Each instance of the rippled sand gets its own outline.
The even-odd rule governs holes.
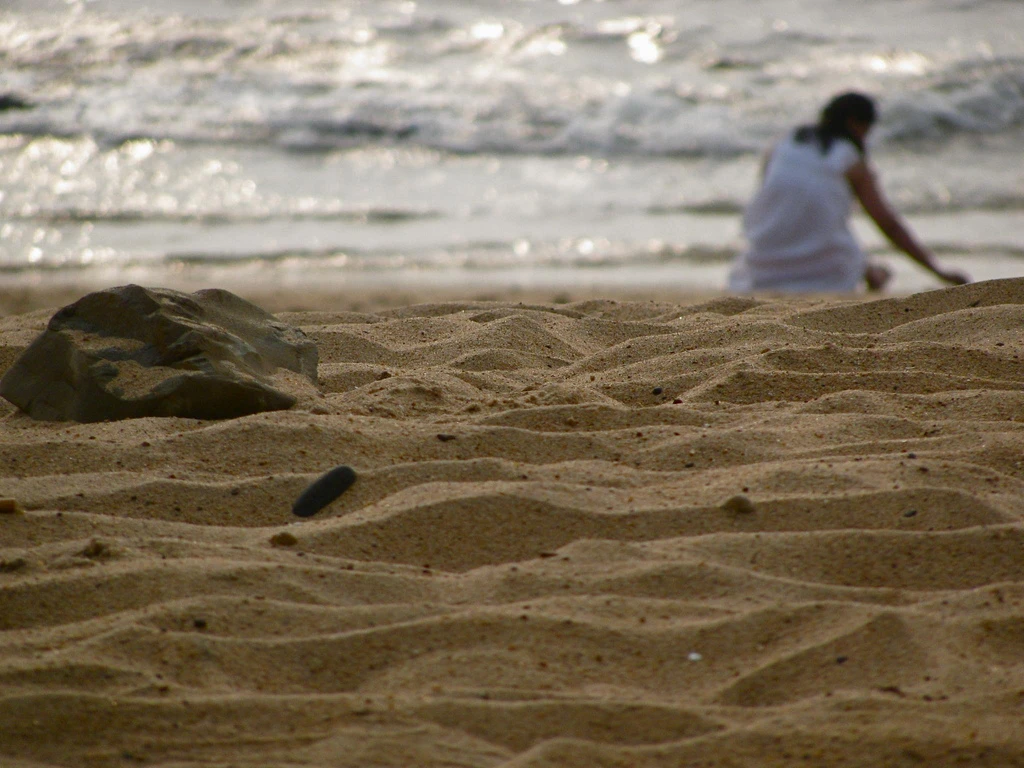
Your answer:
[[[0,765],[7,766],[423,766],[1024,766],[1024,369],[1024,280],[1007,280],[876,301],[712,298],[697,302],[584,300],[565,304],[444,301],[368,311],[280,312],[319,344],[322,400],[302,408],[222,422],[152,419],[88,425],[33,422],[0,404],[0,496],[16,499],[27,511],[0,517]],[[292,517],[290,504],[313,479],[339,463],[354,466],[359,479],[338,501],[306,521]],[[53,308],[0,318],[0,369],[4,369],[44,325]]]

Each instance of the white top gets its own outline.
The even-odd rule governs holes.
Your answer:
[[[734,292],[765,291],[796,292],[849,292],[857,290],[862,283],[866,260],[849,227],[849,218],[854,198],[845,174],[862,157],[850,140],[836,138],[824,154],[817,141],[799,142],[791,135],[776,146],[769,161],[762,186],[754,196],[744,213],[743,226],[749,249],[736,258],[729,280],[729,289]]]

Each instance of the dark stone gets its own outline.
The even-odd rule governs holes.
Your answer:
[[[232,418],[263,411],[289,409],[302,397],[316,398],[318,354],[315,344],[298,329],[277,321],[271,314],[225,290],[211,289],[190,293],[129,285],[94,292],[55,313],[44,332],[35,339],[0,379],[0,395],[35,419],[91,422],[155,416],[212,419]]]
[[[293,505],[293,513],[300,517],[310,517],[336,499],[354,483],[356,479],[355,471],[347,465],[340,465],[322,475],[308,487],[299,497]]]
[[[731,497],[720,506],[726,511],[742,515],[755,513],[756,508],[752,501],[745,494],[738,494]]]
[[[18,95],[9,93],[7,94],[0,94],[0,112],[11,110],[24,110],[32,108],[32,104]]]

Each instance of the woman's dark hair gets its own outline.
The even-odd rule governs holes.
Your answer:
[[[862,155],[866,152],[862,141],[850,132],[848,125],[850,121],[865,123],[869,126],[873,124],[876,118],[876,110],[874,102],[870,97],[854,92],[847,92],[839,95],[830,100],[820,114],[818,124],[798,127],[795,136],[796,140],[805,143],[816,140],[823,153],[827,153],[834,140],[842,137],[854,144]]]

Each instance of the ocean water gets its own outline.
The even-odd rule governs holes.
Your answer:
[[[19,96],[32,108],[0,111],[0,285],[137,282],[281,285],[656,286],[687,291],[722,288],[730,259],[742,245],[739,215],[755,184],[760,151],[790,125],[811,120],[828,96],[853,87],[877,96],[882,112],[870,151],[890,199],[940,258],[980,279],[1024,275],[1024,3],[1014,0],[701,0],[3,0],[0,4],[0,92]],[[937,287],[933,278],[892,251],[861,216],[855,225],[867,248],[896,267],[895,292]]]

